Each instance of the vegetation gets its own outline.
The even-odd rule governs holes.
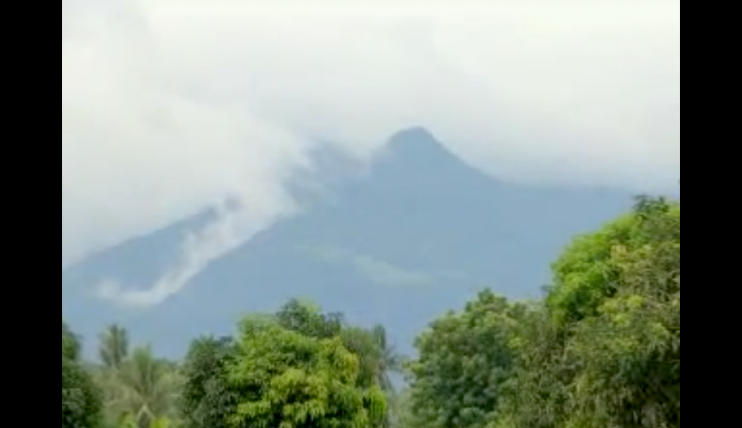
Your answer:
[[[634,211],[594,233],[577,238],[554,265],[554,279],[541,302],[513,302],[486,290],[460,312],[451,312],[432,322],[417,340],[417,358],[405,362],[389,345],[384,327],[368,329],[348,324],[340,314],[327,314],[308,303],[293,300],[277,313],[249,315],[242,321],[234,338],[198,338],[183,362],[175,363],[157,358],[149,347],[130,349],[128,333],[115,325],[100,337],[100,364],[85,366],[80,359],[80,343],[63,323],[62,428],[587,428],[680,428],[681,380],[681,203],[657,198],[639,198]],[[391,376],[397,372],[407,375],[407,387],[396,392]]]
[[[80,359],[80,343],[63,321],[62,328],[62,428],[86,428],[99,426],[102,407],[100,391],[96,388],[90,375],[85,369]]]

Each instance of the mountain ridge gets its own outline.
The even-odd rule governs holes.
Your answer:
[[[424,128],[413,128],[396,133],[376,155],[369,169],[355,176],[342,155],[331,154],[317,171],[297,176],[307,184],[315,180],[325,192],[304,191],[301,198],[306,207],[298,216],[281,220],[237,249],[212,262],[183,291],[157,307],[147,310],[123,309],[85,295],[102,280],[113,279],[125,284],[151,284],[176,254],[179,240],[210,219],[208,212],[101,253],[63,272],[63,312],[88,337],[109,322],[122,321],[140,338],[162,344],[166,353],[180,355],[191,338],[206,333],[228,334],[243,312],[271,310],[293,297],[311,298],[330,310],[346,310],[349,317],[360,324],[385,323],[397,334],[392,338],[407,350],[415,334],[440,313],[464,304],[479,289],[488,286],[513,298],[534,297],[549,280],[548,266],[573,236],[596,228],[630,207],[632,195],[619,191],[529,187],[496,180],[459,159]],[[336,174],[329,178],[322,173],[336,168]]]

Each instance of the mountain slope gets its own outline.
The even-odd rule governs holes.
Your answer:
[[[272,310],[291,297],[311,297],[329,310],[343,310],[354,321],[364,323],[382,322],[388,325],[395,340],[407,350],[415,334],[440,313],[462,305],[482,286],[491,286],[503,294],[515,297],[534,296],[548,280],[548,266],[575,234],[591,230],[630,207],[630,195],[618,192],[536,188],[497,181],[462,162],[424,130],[416,129],[396,134],[364,175],[348,180],[328,180],[330,191],[314,197],[312,207],[299,216],[279,222],[242,247],[209,265],[183,292],[153,310],[141,312],[115,309],[105,303],[82,299],[84,290],[106,278],[134,284],[152,281],[174,257],[179,238],[209,218],[206,214],[107,251],[63,273],[63,311],[82,332],[90,334],[116,318],[130,324],[138,338],[155,341],[163,352],[180,354],[191,338],[202,333],[228,333],[244,311]]]

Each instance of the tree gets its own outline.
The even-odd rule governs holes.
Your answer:
[[[394,389],[389,375],[401,369],[402,359],[389,343],[387,332],[383,326],[379,325],[370,330],[346,325],[344,318],[341,314],[323,314],[320,309],[308,302],[304,302],[294,299],[287,304],[276,314],[276,318],[282,327],[309,337],[320,339],[342,338],[346,348],[358,356],[361,364],[361,384],[367,387],[378,385],[386,392],[390,392]]]
[[[360,383],[366,387],[379,386],[385,393],[390,394],[394,392],[394,386],[390,375],[398,373],[402,370],[402,358],[389,343],[386,329],[382,326],[377,326],[370,330],[358,327],[345,327],[341,335],[344,345],[359,358],[361,369]]]
[[[377,382],[386,393],[394,393],[394,387],[391,375],[396,373],[400,373],[403,367],[404,362],[401,356],[392,345],[389,340],[387,329],[381,325],[377,325],[370,331],[379,354],[378,367],[378,375]]]
[[[236,358],[229,368],[229,380],[231,385],[242,393],[235,414],[230,418],[233,426],[243,428],[342,428],[375,427],[382,425],[386,415],[386,401],[383,394],[378,388],[364,389],[358,383],[360,371],[358,357],[346,349],[339,337],[321,339],[286,328],[274,317],[250,317],[243,322],[237,345]]]
[[[402,359],[388,343],[386,328],[382,326],[377,326],[370,330],[358,327],[344,327],[341,337],[345,347],[358,357],[360,366],[359,385],[365,388],[379,387],[387,397],[387,401],[391,402],[394,398],[395,391],[391,376],[394,373],[399,373],[402,368]],[[383,425],[384,428],[392,426],[392,416],[390,407],[386,420]]]
[[[66,323],[62,320],[62,357],[72,361],[80,359],[81,345],[79,340],[72,331]]]
[[[520,323],[529,310],[525,305],[512,305],[505,299],[490,292],[482,292],[476,301],[470,303],[462,313],[451,313],[432,324],[431,328],[417,340],[419,358],[410,365],[411,377],[411,406],[413,417],[419,425],[428,428],[483,428],[492,420],[500,404],[502,386],[511,376],[516,360],[514,344],[519,335]]]
[[[127,414],[122,417],[120,422],[114,428],[140,428],[140,423],[135,415]],[[147,426],[144,428],[176,428],[180,427],[180,425],[167,418],[158,418],[154,420]]]
[[[402,359],[389,343],[386,329],[380,324],[371,329],[350,326],[345,323],[343,315],[337,313],[325,314],[315,305],[311,303],[294,299],[290,301],[277,313],[276,317],[280,325],[289,330],[318,339],[330,339],[340,337],[345,347],[359,358],[360,370],[358,383],[360,387],[366,388],[380,387],[389,399],[394,390],[391,374],[401,370]],[[390,423],[388,419],[383,426],[388,427]]]
[[[681,214],[680,203],[654,198],[643,197],[638,200],[634,211],[597,232],[577,239],[556,264],[554,286],[550,288],[543,312],[528,322],[514,377],[507,383],[505,403],[496,426],[504,428],[574,428],[590,427],[655,428],[679,428],[681,411]]]
[[[280,325],[286,329],[299,333],[306,336],[321,339],[328,339],[340,336],[344,326],[344,320],[342,315],[338,314],[323,314],[319,308],[309,302],[293,299],[283,306],[275,317]]]
[[[178,380],[169,362],[157,358],[150,347],[136,348],[129,358],[122,362],[120,366],[104,378],[107,384],[108,395],[106,406],[110,417],[117,419],[124,415],[133,415],[141,428],[147,428],[155,419],[172,416],[175,409],[175,405],[178,389]]]
[[[96,428],[100,426],[101,418],[101,397],[91,378],[84,368],[80,360],[80,343],[63,320],[62,328],[62,428]]]
[[[130,344],[128,331],[119,325],[112,325],[100,336],[99,356],[104,366],[109,369],[118,370],[129,356],[130,348]]]
[[[389,428],[425,428],[425,424],[416,423],[413,413],[410,388],[397,392],[393,393],[389,399]]]
[[[568,349],[568,358],[579,363],[582,369],[575,380],[571,407],[573,423],[587,423],[630,428],[679,428],[681,411],[681,240],[680,205],[662,199],[642,198],[638,200],[630,242],[615,246],[609,263],[615,273],[614,293],[601,302],[596,315],[577,326]]]
[[[521,336],[515,343],[516,364],[510,378],[503,383],[501,402],[498,411],[494,416],[493,426],[497,428],[567,428],[569,389],[574,369],[565,359],[565,345],[560,331],[554,327],[550,314],[541,306],[530,312],[521,325]]]
[[[239,398],[239,394],[231,389],[227,377],[227,367],[235,358],[235,349],[232,338],[217,339],[209,337],[196,340],[191,346],[182,369],[184,382],[179,401],[178,406],[186,428],[229,428],[229,417],[235,413]]]

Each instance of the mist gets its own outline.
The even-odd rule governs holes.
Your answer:
[[[63,2],[63,184],[63,269],[96,251],[153,230],[229,199],[239,202],[222,211],[218,221],[184,242],[182,263],[171,268],[157,284],[115,284],[115,278],[100,288],[100,297],[138,306],[156,304],[178,292],[202,267],[297,208],[282,186],[297,168],[308,166],[307,152],[319,140],[335,141],[362,160],[396,131],[412,126],[426,126],[463,159],[501,179],[524,182],[623,188],[638,191],[674,190],[680,175],[680,3],[676,0],[496,0],[342,0],[67,0]]]

